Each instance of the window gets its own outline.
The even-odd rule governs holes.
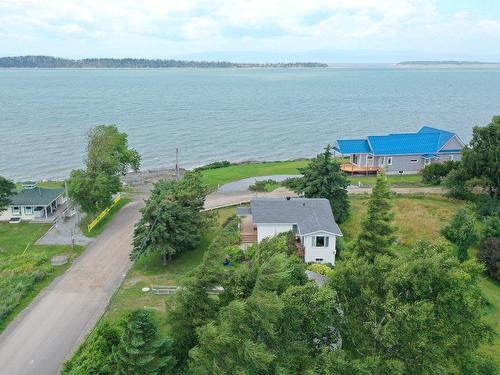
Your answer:
[[[418,163],[418,159],[411,159],[410,162],[413,163]]]
[[[12,209],[12,214],[16,216],[20,216],[21,214],[21,208],[18,206],[13,206]]]
[[[368,155],[367,158],[369,160],[373,159],[373,156],[372,155]]]
[[[316,247],[328,247],[329,243],[329,237],[321,236],[316,236],[312,238],[313,246]]]
[[[387,160],[387,165],[392,165],[392,157],[388,157]]]
[[[24,213],[28,215],[34,214],[33,213],[33,207],[31,206],[25,206],[24,209]]]
[[[358,160],[358,156],[356,155],[352,155],[352,162],[353,164],[357,164]]]
[[[449,161],[453,161],[454,159],[454,155],[453,154],[448,156]]]
[[[316,258],[315,261],[318,262],[323,262],[323,258]]]

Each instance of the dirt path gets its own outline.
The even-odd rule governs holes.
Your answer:
[[[133,227],[139,216],[139,209],[144,203],[139,195],[135,200],[122,209],[104,231],[75,262],[70,269],[57,279],[34,300],[31,305],[16,318],[0,336],[0,374],[11,375],[31,374],[44,375],[57,374],[64,361],[67,360],[92,328],[103,313],[112,295],[119,286],[131,265],[130,256]]]

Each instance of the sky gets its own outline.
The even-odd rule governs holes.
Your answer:
[[[335,63],[388,63],[406,60],[451,60],[500,61],[500,0],[169,0],[0,0],[0,56],[35,55],[47,55],[71,58],[98,57],[124,57],[169,58],[250,62],[308,61]]]

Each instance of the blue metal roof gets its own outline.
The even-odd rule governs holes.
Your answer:
[[[372,153],[368,143],[366,139],[356,139],[352,140],[337,140],[338,145],[337,149],[340,153],[345,154],[369,153]]]
[[[375,155],[393,155],[416,154],[436,154],[455,134],[450,132],[426,126],[424,126],[416,133],[410,133],[392,134],[381,136],[368,136],[366,141],[362,139],[348,140],[337,140],[338,146],[336,149],[343,154],[348,154],[371,153]]]
[[[425,159],[431,159],[439,157],[435,154],[424,154],[422,157]]]

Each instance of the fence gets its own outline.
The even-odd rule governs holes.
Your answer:
[[[103,219],[107,216],[109,212],[121,199],[121,194],[118,194],[113,201],[113,203],[99,214],[90,224],[89,223],[87,229],[89,233],[102,219]]]

